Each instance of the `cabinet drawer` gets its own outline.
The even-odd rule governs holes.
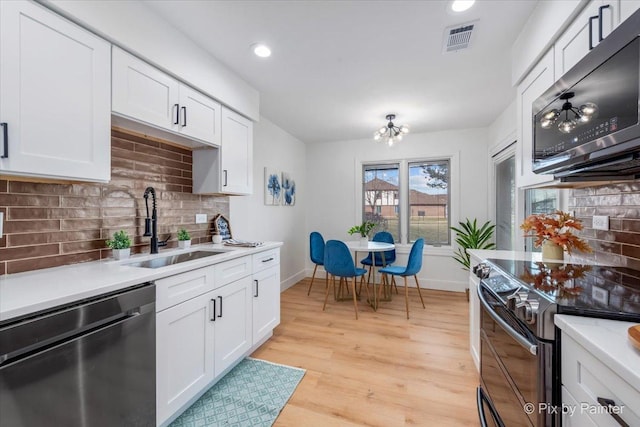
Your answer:
[[[279,265],[280,262],[279,257],[280,254],[279,249],[274,249],[258,253],[253,255],[253,272],[255,273],[264,270],[273,266]]]
[[[169,277],[161,279],[155,281],[156,287],[156,311],[158,312],[202,294],[214,289],[214,275],[215,267],[211,266],[195,270]]]
[[[569,336],[563,333],[562,338],[562,381],[563,385],[579,404],[587,407],[583,408],[577,407],[576,412],[584,411],[599,426],[619,427],[619,423],[598,402],[598,398],[611,399],[620,410],[619,415],[628,425],[635,426],[640,425],[640,391],[635,388],[605,365]]]
[[[592,419],[585,412],[580,410],[580,405],[573,396],[569,392],[563,385],[562,390],[562,396],[563,408],[568,408],[562,411],[562,427],[598,427]]]
[[[215,280],[215,289],[246,276],[252,274],[251,256],[246,256],[240,258],[234,259],[217,264],[216,263]]]

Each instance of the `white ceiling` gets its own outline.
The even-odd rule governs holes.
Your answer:
[[[510,48],[537,2],[532,0],[507,1],[480,0],[469,10],[458,15],[448,11],[448,1],[233,1],[156,0],[145,3],[261,92],[261,114],[304,142],[318,142],[368,138],[385,123],[385,114],[397,113],[396,124],[408,123],[413,133],[488,126],[516,96],[511,84]],[[441,54],[446,27],[467,22],[477,20],[470,49],[455,53]],[[249,47],[257,42],[267,43],[274,53],[267,59],[256,58]]]

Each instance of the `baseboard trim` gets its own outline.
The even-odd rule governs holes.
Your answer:
[[[282,292],[289,288],[300,281],[307,277],[310,277],[310,275],[308,276],[307,275],[305,270],[301,270],[303,271],[298,272],[286,279],[281,281],[280,288],[281,286],[281,292]]]

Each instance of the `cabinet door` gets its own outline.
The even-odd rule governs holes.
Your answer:
[[[230,110],[223,107],[222,112],[222,134],[221,153],[222,173],[221,192],[228,194],[252,194],[252,157],[253,135],[253,123],[249,120]]]
[[[157,422],[158,426],[179,409],[214,379],[214,340],[213,301],[216,295],[210,292],[159,312],[156,317]]]
[[[473,361],[479,372],[480,338],[480,305],[478,297],[477,290],[479,283],[479,278],[475,276],[472,272],[470,272],[469,281],[469,308],[470,330],[470,349]]]
[[[252,307],[253,315],[253,344],[257,343],[271,332],[280,322],[280,271],[278,265],[262,271],[253,275],[253,303]]]
[[[113,70],[112,107],[113,112],[166,130],[178,131],[179,97],[179,82],[152,66],[114,46],[112,66]]]
[[[601,6],[607,5],[610,7],[602,9],[602,36],[605,37],[611,32],[617,23],[618,1],[591,1],[556,42],[554,46],[555,54],[555,80],[557,80],[571,68],[589,52],[590,30],[592,46],[595,47],[599,42],[599,18],[591,20],[592,24],[589,24],[591,17],[597,17]]]
[[[192,137],[212,145],[220,145],[220,134],[221,108],[220,104],[189,87],[184,85],[180,85],[180,115],[179,119],[180,127],[180,131],[182,135]]]
[[[252,346],[251,335],[251,278],[248,276],[235,282],[231,283],[216,290],[215,347],[215,376],[222,374],[229,366],[242,357],[245,352]]]
[[[553,49],[551,49],[539,62],[519,85],[517,89],[517,101],[518,133],[516,164],[516,183],[518,188],[534,186],[553,181],[553,175],[533,174],[532,167],[533,151],[532,104],[543,92],[554,84],[554,64]]]
[[[110,90],[111,76],[109,43],[35,3],[23,1],[0,1],[0,122],[7,123],[8,143],[8,158],[0,158],[0,169],[3,174],[62,178],[93,181],[108,181],[110,177]]]
[[[624,21],[640,8],[640,0],[620,0],[620,22]]]

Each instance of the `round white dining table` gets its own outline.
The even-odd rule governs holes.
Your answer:
[[[358,252],[372,253],[372,260],[375,260],[373,253],[377,252],[381,252],[382,263],[385,264],[384,252],[395,249],[395,245],[391,243],[367,241],[368,242],[354,241],[348,241],[344,243],[350,250],[354,252],[354,260],[357,268],[359,264]],[[373,273],[373,300],[369,301],[374,310],[377,310],[378,306],[378,293],[376,289],[376,272],[375,265],[372,265]]]

